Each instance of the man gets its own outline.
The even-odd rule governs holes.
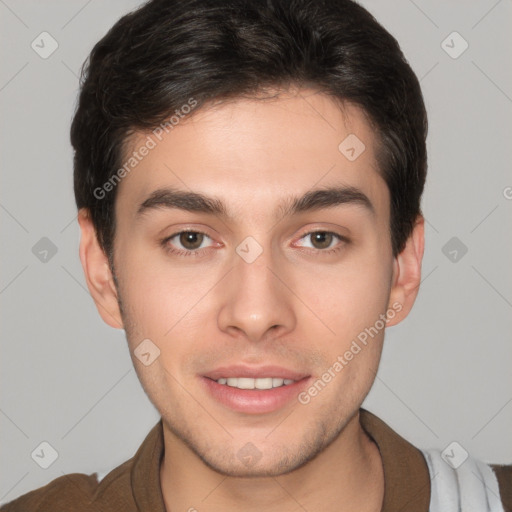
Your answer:
[[[132,359],[144,390],[162,416],[134,457],[105,476],[68,474],[7,504],[2,511],[286,511],[511,510],[512,466],[491,466],[470,458],[456,469],[442,460],[438,451],[415,448],[361,406],[375,379],[386,329],[405,319],[413,305],[420,285],[425,226],[420,207],[426,172],[426,114],[419,83],[393,38],[360,6],[347,0],[231,0],[153,0],[120,20],[92,50],[70,135],[75,152],[75,191],[81,231],[80,256],[90,292],[105,323],[125,330]]]

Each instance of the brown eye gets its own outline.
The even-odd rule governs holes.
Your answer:
[[[194,256],[198,258],[205,256],[208,250],[213,249],[212,238],[205,233],[189,230],[185,230],[183,231],[177,232],[170,236],[160,240],[160,244],[164,248],[165,252],[177,256]]]
[[[198,232],[184,231],[179,236],[179,241],[182,246],[183,247],[188,250],[195,250],[200,248],[204,238],[203,234]]]
[[[332,243],[333,239],[333,233],[325,232],[318,231],[310,234],[311,240],[312,245],[317,249],[325,249],[330,247]]]
[[[350,242],[346,237],[330,231],[313,231],[302,235],[300,246],[315,251],[319,254],[329,254],[341,250],[344,246]]]

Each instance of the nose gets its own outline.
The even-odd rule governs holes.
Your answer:
[[[221,306],[218,315],[218,324],[220,329],[236,337],[243,337],[252,342],[263,340],[268,336],[277,337],[291,331],[295,328],[296,320],[292,278],[285,270],[284,265],[278,266],[277,258],[273,258],[271,248],[266,248],[254,261],[248,262],[235,253],[233,258],[234,268],[227,276],[224,282]]]

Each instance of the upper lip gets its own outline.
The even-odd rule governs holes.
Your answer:
[[[297,381],[309,376],[307,374],[284,368],[283,367],[270,365],[254,367],[241,365],[233,365],[231,366],[220,367],[208,372],[203,376],[213,380],[217,380],[221,378],[239,377],[254,378],[266,378],[270,377],[286,379]]]

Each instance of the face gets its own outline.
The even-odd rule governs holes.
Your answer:
[[[298,468],[330,445],[358,411],[373,382],[381,354],[386,314],[398,317],[403,306],[395,293],[397,263],[391,254],[389,192],[377,169],[375,154],[376,137],[359,108],[345,104],[343,112],[331,98],[310,90],[282,93],[277,99],[241,99],[198,110],[155,140],[156,144],[118,186],[114,263],[123,322],[136,371],[147,394],[162,416],[167,434],[218,472],[234,476],[280,475]],[[149,139],[142,133],[133,138],[127,157]]]

